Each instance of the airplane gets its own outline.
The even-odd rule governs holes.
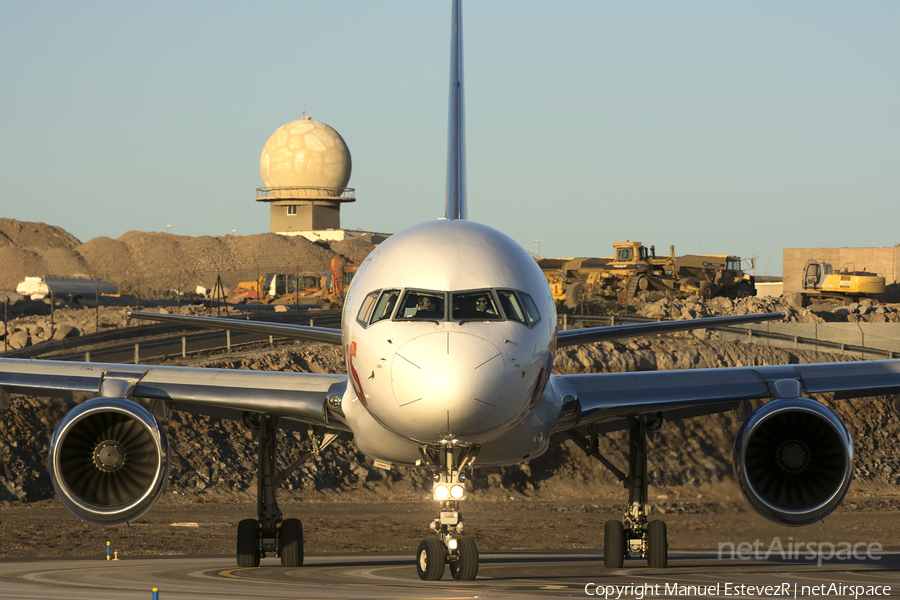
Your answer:
[[[666,522],[648,518],[647,436],[668,421],[734,410],[744,419],[734,447],[734,469],[743,494],[754,511],[777,523],[799,526],[823,519],[842,502],[853,475],[853,444],[847,429],[835,413],[808,395],[832,392],[837,400],[899,392],[900,360],[665,371],[566,375],[551,372],[558,348],[622,338],[777,319],[781,312],[558,331],[555,305],[545,277],[527,251],[500,231],[467,219],[461,0],[453,0],[445,216],[392,235],[364,260],[347,292],[340,330],[207,317],[130,312],[130,317],[206,327],[257,332],[343,346],[347,374],[309,374],[139,365],[0,359],[0,410],[9,409],[12,394],[87,399],[68,412],[55,429],[49,449],[49,472],[57,495],[68,509],[85,521],[106,526],[134,521],[151,508],[163,493],[171,459],[163,423],[174,410],[236,420],[253,432],[258,445],[258,516],[240,521],[237,530],[236,556],[238,567],[258,567],[262,558],[274,553],[287,568],[304,564],[304,532],[300,519],[283,517],[276,496],[283,479],[336,440],[349,440],[379,464],[417,467],[432,472],[436,515],[414,558],[421,580],[441,580],[448,566],[454,580],[473,580],[479,572],[479,555],[475,539],[466,536],[461,507],[469,494],[468,481],[476,468],[517,464],[543,454],[553,436],[566,436],[624,482],[628,496],[623,518],[604,523],[604,566],[620,568],[625,558],[644,558],[653,569],[668,566]],[[629,432],[629,460],[624,472],[599,452],[598,437],[622,428]],[[278,430],[305,432],[309,451],[287,468],[278,468]],[[752,411],[752,400],[768,401]]]

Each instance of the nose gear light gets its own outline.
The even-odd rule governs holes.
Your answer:
[[[450,494],[450,490],[445,484],[439,484],[434,487],[434,492],[433,492],[435,500],[443,500],[447,499]]]

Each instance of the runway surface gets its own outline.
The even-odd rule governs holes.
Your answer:
[[[293,569],[282,568],[276,559],[265,559],[258,569],[233,568],[233,557],[133,558],[116,562],[93,560],[0,560],[0,598],[23,600],[41,599],[108,600],[152,599],[152,588],[159,588],[159,600],[253,598],[280,599],[321,598],[415,598],[449,600],[460,598],[606,597],[633,600],[645,598],[807,598],[823,596],[855,599],[858,591],[844,587],[828,589],[829,585],[866,587],[858,597],[875,598],[900,595],[900,553],[884,552],[875,560],[829,560],[820,565],[808,560],[721,560],[711,552],[670,552],[668,569],[649,569],[643,561],[627,561],[623,569],[607,570],[602,567],[602,555],[592,552],[525,552],[487,553],[482,555],[478,579],[471,582],[454,582],[447,569],[443,581],[423,582],[418,579],[411,554],[341,554],[308,556],[304,567]],[[771,590],[746,588],[738,586],[772,586]],[[685,590],[682,586],[704,586],[700,589]]]

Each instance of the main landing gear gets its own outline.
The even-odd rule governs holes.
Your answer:
[[[245,413],[242,423],[253,432],[259,443],[258,462],[258,519],[246,519],[239,522],[237,536],[237,563],[239,567],[257,567],[268,553],[273,553],[281,559],[281,564],[286,567],[300,567],[304,560],[304,543],[302,523],[299,519],[284,519],[277,503],[277,491],[282,481],[310,459],[318,455],[321,450],[340,437],[339,433],[331,432],[321,433],[311,426],[307,438],[309,450],[301,455],[293,464],[279,472],[277,468],[277,418]]]
[[[666,524],[660,520],[649,521],[647,458],[647,431],[660,431],[663,421],[661,414],[654,417],[628,417],[629,441],[629,471],[627,475],[622,472],[597,450],[597,430],[589,429],[590,439],[575,431],[569,432],[570,437],[589,455],[601,462],[623,483],[629,494],[623,521],[611,520],[606,522],[604,534],[604,567],[609,568],[621,568],[625,558],[637,557],[646,558],[651,568],[665,568],[667,564],[667,533]]]
[[[457,580],[472,580],[478,575],[479,557],[476,544],[471,538],[463,537],[464,523],[459,509],[461,501],[466,498],[466,470],[475,459],[478,449],[471,447],[457,448],[450,444],[439,447],[420,447],[421,462],[434,470],[433,499],[440,501],[440,516],[430,524],[430,528],[437,533],[438,537],[425,539],[419,545],[416,556],[416,567],[419,578],[428,582],[442,579],[447,564],[453,578]]]

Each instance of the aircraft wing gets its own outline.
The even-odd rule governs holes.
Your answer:
[[[281,323],[273,323],[225,318],[184,315],[176,315],[135,311],[127,311],[128,317],[140,320],[149,320],[210,329],[231,330],[282,336],[290,338],[336,345],[341,345],[341,333],[338,329]]]
[[[129,398],[149,401],[153,412],[159,417],[173,409],[216,417],[240,420],[245,412],[278,416],[283,427],[291,423],[321,425],[334,429],[350,431],[338,415],[329,414],[326,400],[333,395],[343,396],[348,377],[340,375],[160,366],[0,359],[0,409],[8,407],[10,394],[20,394],[68,398],[107,396],[126,390]],[[117,382],[112,386],[104,387],[110,381]]]
[[[783,318],[785,313],[775,312],[750,315],[728,316],[653,322],[601,327],[586,328],[561,331],[557,333],[557,347],[562,347],[645,335],[660,334],[696,329],[753,323]]]
[[[686,418],[725,411],[738,406],[743,400],[794,397],[806,394],[834,392],[836,399],[842,399],[900,393],[900,361],[896,360],[804,364],[599,374],[557,375],[565,388],[569,389],[578,401],[581,416],[567,421],[569,428],[604,422],[610,424],[629,416],[660,414],[667,419]]]

